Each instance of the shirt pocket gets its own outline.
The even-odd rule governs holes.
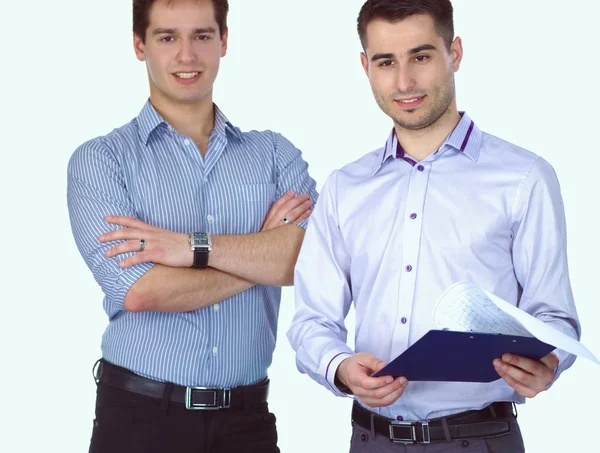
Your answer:
[[[272,183],[265,184],[243,184],[238,186],[239,193],[241,198],[247,201],[259,201],[257,202],[266,201],[272,203],[274,200],[276,188],[276,184]]]
[[[231,195],[233,203],[235,206],[228,217],[229,223],[227,230],[229,234],[245,234],[259,232],[266,216],[275,199],[276,191],[276,184],[272,183],[264,184],[242,184],[231,187]]]

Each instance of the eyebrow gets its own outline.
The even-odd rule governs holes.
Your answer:
[[[152,34],[154,35],[165,34],[176,34],[178,30],[173,28],[158,28],[154,30],[153,30]],[[213,27],[206,27],[204,28],[198,28],[193,31],[194,34],[215,34],[217,30]]]
[[[426,50],[437,50],[436,46],[429,44],[425,44],[409,50],[409,54],[413,55]],[[396,58],[396,55],[392,53],[375,53],[371,58],[372,62],[382,59],[391,59]]]

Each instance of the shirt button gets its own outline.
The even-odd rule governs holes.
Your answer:
[[[405,317],[404,317],[401,319],[401,323],[404,324],[408,323],[407,322],[407,318]]]
[[[215,356],[218,352],[218,348],[215,346],[212,351],[214,355],[215,353]]]
[[[406,266],[406,270],[407,272],[411,272],[413,269],[413,267],[411,265],[407,265],[409,266]]]
[[[420,165],[416,168],[421,172],[425,171],[424,170],[424,166],[423,165]]]
[[[208,178],[204,178],[204,182],[208,182]]]
[[[213,219],[213,216],[209,214],[208,216],[207,214],[207,221],[210,223],[212,223]]]
[[[412,213],[410,216],[410,218],[414,220],[415,219],[417,218],[417,214],[416,213]]]
[[[186,140],[185,138],[184,143],[186,146],[190,144],[190,142],[187,138]]]
[[[219,304],[215,304],[214,306],[213,304],[213,308],[215,312],[217,312],[221,309],[220,308]]]
[[[404,421],[404,417],[400,415],[398,416],[397,417],[397,421]]]

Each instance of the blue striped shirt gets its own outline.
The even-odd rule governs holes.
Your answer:
[[[116,228],[103,220],[105,215],[127,215],[159,227],[178,232],[205,231],[215,234],[244,234],[258,232],[272,203],[287,191],[308,193],[316,203],[315,181],[308,174],[308,166],[297,149],[284,137],[271,131],[243,133],[229,122],[215,105],[215,124],[204,159],[192,140],[173,130],[148,101],[137,118],[107,135],[90,140],[76,150],[69,162],[67,195],[72,229],[79,250],[105,295],[103,305],[110,321],[102,339],[102,356],[110,362],[152,379],[188,386],[219,386],[232,387],[254,383],[266,377],[275,345],[281,288],[258,285],[211,307],[185,313],[129,312],[124,309],[124,299],[130,287],[152,267],[154,263],[145,263],[122,270],[118,265],[125,255],[109,259],[103,253],[112,245],[99,243],[98,236]]]

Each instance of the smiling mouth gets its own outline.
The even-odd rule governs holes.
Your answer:
[[[191,79],[199,75],[201,73],[197,72],[180,72],[173,74],[177,77],[183,79]]]
[[[404,104],[410,104],[416,102],[422,98],[419,97],[415,97],[415,98],[404,100],[400,100],[398,101]]]
[[[425,96],[421,96],[405,99],[395,99],[394,102],[398,105],[402,107],[406,107],[409,108],[418,106],[422,103],[426,96],[424,95]]]

